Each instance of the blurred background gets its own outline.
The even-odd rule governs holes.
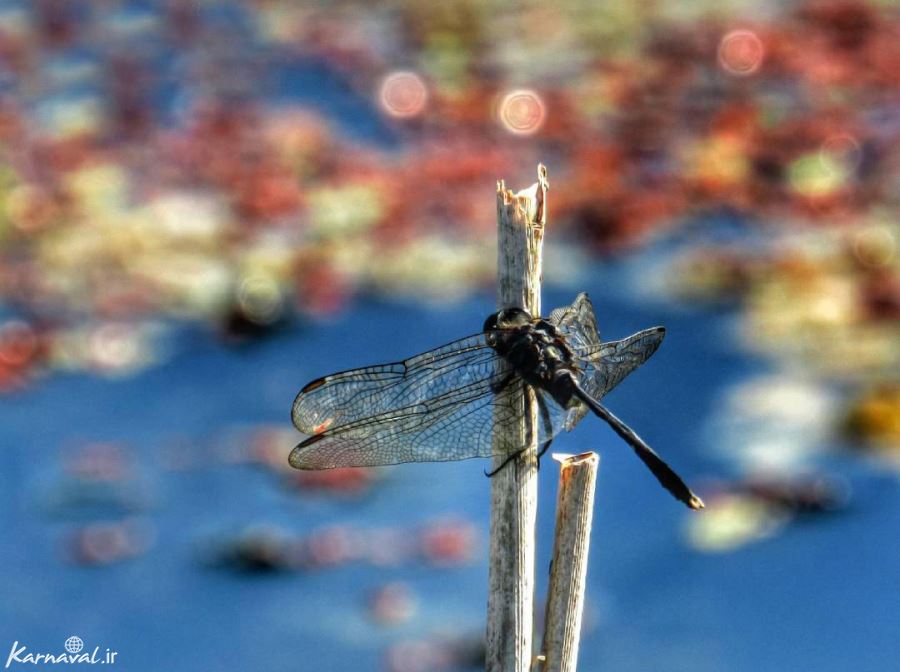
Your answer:
[[[285,462],[300,437],[288,423],[291,400],[305,381],[336,370],[403,358],[476,331],[494,307],[496,179],[518,189],[532,184],[540,160],[551,172],[543,302],[547,312],[588,290],[607,340],[661,323],[669,329],[663,348],[607,398],[610,406],[668,459],[707,502],[707,511],[692,515],[668,496],[610,431],[591,418],[553,445],[560,452],[602,452],[581,659],[583,669],[628,671],[888,670],[900,659],[900,490],[900,153],[900,7],[888,0],[623,2],[293,2],[285,0],[0,0],[0,518],[2,522],[0,652],[17,641],[31,652],[61,653],[68,637],[81,637],[85,651],[117,651],[116,670],[380,670],[403,672],[478,669],[483,658],[489,488],[483,461],[296,473]],[[538,595],[543,596],[552,532],[557,468],[546,460],[540,476]]]

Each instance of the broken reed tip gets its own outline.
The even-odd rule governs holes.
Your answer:
[[[595,459],[599,460],[599,455],[592,451],[589,451],[578,454],[560,453],[554,453],[551,455],[552,459],[562,464],[575,464],[581,462]]]

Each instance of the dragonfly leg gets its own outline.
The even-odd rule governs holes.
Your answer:
[[[489,472],[485,471],[485,475],[489,478],[491,478],[501,471],[509,463],[523,454],[532,443],[532,439],[533,429],[528,421],[526,429],[525,447],[508,455],[504,461],[496,468]],[[515,374],[511,373],[498,384],[495,393],[501,392],[506,387],[510,384]]]
[[[513,460],[517,458],[524,453],[526,449],[523,448],[510,454],[499,466],[490,472],[486,471],[483,473],[489,478],[494,477],[498,473],[509,463]]]
[[[502,380],[497,383],[492,383],[491,388],[493,393],[498,394],[504,391],[512,382],[516,376],[515,371],[510,371]],[[510,454],[498,467],[489,472],[485,470],[484,472],[486,477],[491,478],[501,471],[507,464],[521,455],[525,450],[524,448]],[[527,443],[530,444],[530,438]]]
[[[552,435],[552,421],[547,406],[540,394],[536,394],[536,400],[542,419],[546,426],[548,434]],[[520,450],[512,453],[502,462],[500,466],[489,472],[485,471],[485,475],[490,478],[494,476],[498,473],[510,462],[524,453],[526,448]],[[553,439],[551,438],[542,445],[537,455],[537,468],[540,469],[540,459],[546,452],[549,448]],[[502,388],[509,384],[513,374],[509,376],[500,383],[498,387]],[[526,445],[531,445],[532,439],[532,430],[529,425],[528,436],[526,440]]]
[[[552,443],[554,434],[552,420],[546,402],[539,392],[536,396],[537,405],[541,414],[541,418],[545,426],[547,435],[551,437],[541,447],[537,455],[537,468],[540,469],[540,459],[547,451]]]

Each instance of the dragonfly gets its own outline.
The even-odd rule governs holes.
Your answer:
[[[646,329],[618,341],[601,342],[592,303],[586,293],[580,293],[570,306],[557,308],[546,318],[534,317],[522,308],[507,308],[488,316],[481,332],[402,361],[359,368],[320,377],[303,386],[292,404],[292,421],[296,428],[309,436],[290,452],[289,465],[299,469],[321,469],[491,457],[503,458],[499,467],[487,475],[495,474],[532,444],[536,431],[540,458],[560,431],[570,431],[590,412],[606,422],[633,450],[665,489],[692,510],[705,506],[680,477],[643,439],[599,401],[657,350],[665,334],[663,326]],[[521,432],[507,431],[510,426],[526,426],[524,446]],[[532,421],[528,399],[534,398],[537,422]]]

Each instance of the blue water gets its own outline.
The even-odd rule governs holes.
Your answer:
[[[250,348],[230,349],[196,329],[186,331],[172,361],[125,380],[111,381],[87,375],[57,375],[0,404],[4,466],[0,476],[3,552],[0,556],[0,651],[4,660],[14,639],[36,651],[58,651],[68,635],[119,652],[116,670],[379,670],[386,645],[403,638],[481,631],[484,619],[489,488],[481,461],[400,466],[361,499],[302,498],[284,489],[270,475],[248,466],[222,464],[175,473],[162,468],[160,452],[184,436],[212,451],[230,427],[287,422],[290,403],[300,384],[331,370],[404,357],[477,329],[493,304],[487,294],[441,310],[367,299],[330,323],[300,326]],[[843,514],[789,526],[781,535],[724,555],[700,555],[683,542],[684,509],[662,491],[611,431],[589,418],[553,446],[560,451],[598,450],[602,455],[589,574],[588,623],[581,651],[582,669],[756,672],[760,670],[887,671],[900,655],[898,593],[900,582],[900,498],[895,484],[847,461],[858,493],[855,506]],[[588,278],[584,288],[593,293],[604,336],[612,339],[660,322],[669,328],[661,351],[608,397],[609,406],[669,458],[689,481],[727,472],[704,429],[723,389],[766,366],[737,352],[723,336],[727,315],[688,313],[638,304],[625,287],[626,268],[611,267]],[[478,525],[481,551],[474,565],[457,568],[347,566],[320,572],[250,576],[206,566],[202,558],[209,539],[255,523],[275,523],[300,534],[333,523],[412,527],[445,514],[468,518]],[[44,500],[59,478],[59,451],[76,440],[125,441],[136,454],[150,507],[142,516],[158,529],[155,546],[144,556],[102,569],[71,565],[62,551],[63,540],[81,520],[77,512],[49,511]],[[394,629],[376,625],[366,617],[365,599],[373,588],[399,578],[411,584],[421,605],[414,621]],[[553,522],[557,470],[548,460],[540,475],[538,594],[543,593]],[[571,302],[574,291],[550,288],[543,299],[547,308]]]

